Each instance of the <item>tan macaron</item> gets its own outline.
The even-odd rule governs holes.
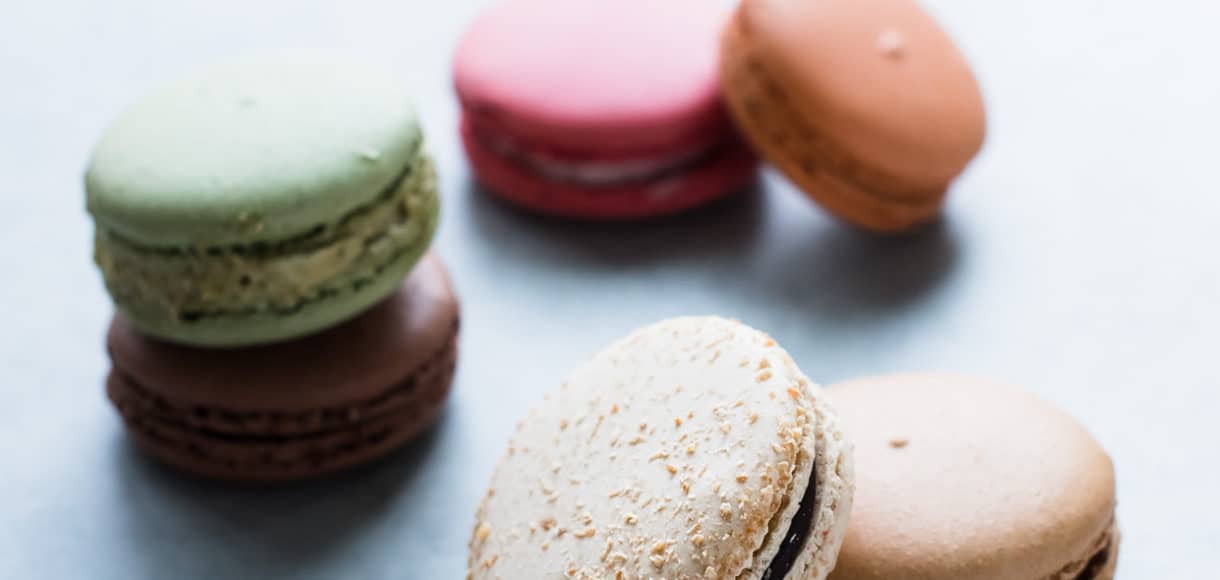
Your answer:
[[[912,374],[864,378],[827,388],[856,444],[858,476],[852,521],[832,579],[839,580],[1109,580],[1114,576],[1120,539],[1115,521],[1115,482],[1112,460],[1084,428],[1063,412],[1024,391],[978,379],[950,375]]]
[[[469,578],[534,579],[544,578],[825,579],[832,568],[846,528],[853,490],[851,449],[822,393],[769,336],[742,324],[713,316],[671,319],[641,329],[616,342],[579,368],[522,421],[478,511],[469,554]]]

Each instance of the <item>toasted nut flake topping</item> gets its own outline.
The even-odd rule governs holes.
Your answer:
[[[607,539],[606,543],[600,558],[601,562],[605,562],[611,551],[613,546],[613,540]]]
[[[890,447],[896,449],[901,449],[906,447],[909,443],[909,439],[902,437],[897,437],[890,440],[889,443]]]
[[[475,536],[477,540],[482,541],[486,540],[491,534],[492,529],[489,523],[484,522],[477,528]]]

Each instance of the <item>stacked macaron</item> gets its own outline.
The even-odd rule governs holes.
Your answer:
[[[973,74],[951,40],[913,0],[743,0],[731,16],[716,3],[698,0],[502,0],[469,29],[453,63],[457,93],[463,108],[462,134],[471,163],[480,181],[494,194],[523,207],[547,213],[586,218],[616,219],[653,216],[685,210],[743,189],[751,180],[754,167],[729,118],[758,152],[831,213],[856,226],[879,232],[902,232],[934,219],[940,211],[949,185],[981,148],[985,130],[984,106]]]
[[[96,224],[95,258],[117,310],[106,339],[113,366],[106,388],[136,442],[155,456],[187,471],[223,479],[269,481],[295,479],[337,470],[380,455],[403,443],[431,422],[446,397],[456,359],[458,306],[442,262],[426,253],[437,225],[439,200],[435,172],[405,86],[383,71],[323,55],[272,55],[218,66],[158,90],[128,110],[107,130],[96,147],[86,175],[87,206]]]

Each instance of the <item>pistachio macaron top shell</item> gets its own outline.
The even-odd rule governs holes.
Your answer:
[[[211,247],[278,241],[298,236],[371,203],[397,180],[422,148],[422,133],[414,112],[409,90],[395,76],[372,66],[326,55],[296,53],[268,55],[219,65],[160,89],[127,110],[106,130],[94,151],[85,176],[88,209],[99,225],[132,242],[151,247]]]
[[[806,488],[817,481],[815,520],[791,578],[825,578],[834,560],[850,508],[850,448],[818,390],[771,337],[742,324],[713,316],[671,319],[638,330],[591,358],[522,420],[480,507],[470,544],[469,573],[471,578],[761,578],[781,546]]]

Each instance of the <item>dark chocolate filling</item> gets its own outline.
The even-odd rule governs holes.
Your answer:
[[[811,470],[809,483],[802,498],[795,516],[777,553],[764,573],[761,580],[782,580],[788,576],[801,553],[812,529],[815,518],[816,496],[816,473]]]

